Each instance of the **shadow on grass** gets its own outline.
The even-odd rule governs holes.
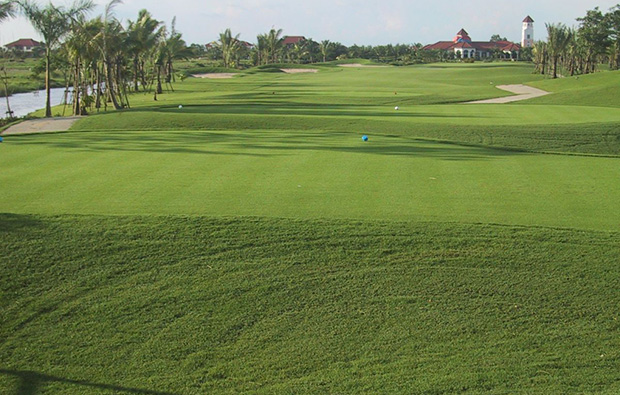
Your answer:
[[[96,383],[84,380],[75,380],[53,376],[31,371],[27,371],[0,369],[0,374],[12,376],[18,380],[18,385],[16,389],[15,395],[33,395],[41,392],[47,384],[54,383],[61,383],[75,386],[82,391],[95,390],[109,390],[118,393],[140,394],[151,395],[176,395],[173,393],[142,389],[124,387],[115,385]]]
[[[216,132],[212,131],[142,132],[115,132],[67,133],[45,138],[33,138],[25,139],[20,143],[30,145],[44,145],[62,149],[82,151],[117,151],[230,156],[247,156],[263,158],[295,155],[303,151],[317,151],[392,156],[427,157],[448,160],[480,160],[522,154],[518,151],[498,149],[445,142],[437,142],[397,136],[371,135],[369,142],[362,142],[361,135],[347,132],[307,132],[287,133],[271,131]]]
[[[297,116],[344,117],[363,117],[367,118],[382,117],[387,117],[400,119],[427,118],[476,119],[492,117],[488,114],[483,115],[479,114],[472,115],[462,114],[451,115],[428,112],[409,113],[405,111],[396,111],[391,106],[400,102],[395,100],[388,103],[350,104],[326,104],[296,103],[288,101],[270,101],[257,101],[252,103],[193,105],[187,105],[180,109],[176,106],[165,106],[146,109],[142,108],[134,111],[147,111],[167,114],[171,113],[180,114],[206,115],[210,114],[231,115],[274,115]],[[385,106],[385,110],[377,110],[381,105]]]
[[[0,213],[0,233],[5,232],[19,232],[26,231],[33,228],[43,226],[43,222],[30,215],[15,214],[5,213]]]

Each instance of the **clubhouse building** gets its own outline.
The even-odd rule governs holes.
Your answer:
[[[452,41],[442,41],[422,47],[425,50],[437,50],[447,52],[459,59],[476,59],[481,60],[494,57],[499,57],[507,59],[518,59],[522,47],[533,47],[534,35],[533,19],[528,15],[523,22],[523,36],[521,45],[508,41],[490,41],[486,42],[478,41],[473,41],[465,29],[460,30]]]

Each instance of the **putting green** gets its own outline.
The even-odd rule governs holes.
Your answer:
[[[176,132],[100,132],[21,136],[9,139],[2,147],[5,164],[0,177],[3,186],[0,197],[7,212],[50,214],[72,213],[87,214],[166,214],[228,216],[246,216],[453,221],[472,223],[492,223],[615,230],[620,219],[616,206],[620,196],[618,159],[531,154],[437,143],[396,136],[370,135],[370,142],[364,143],[359,134],[264,130],[260,131]]]

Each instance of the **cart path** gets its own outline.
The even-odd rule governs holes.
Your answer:
[[[24,121],[10,127],[1,133],[3,136],[10,135],[26,134],[47,132],[64,131],[68,130],[76,121],[83,117],[74,117],[49,118],[30,120]]]
[[[465,104],[497,104],[514,102],[529,99],[546,95],[550,93],[539,89],[524,85],[520,84],[516,85],[499,85],[495,87],[516,94],[516,96],[512,96],[490,99],[468,102]]]

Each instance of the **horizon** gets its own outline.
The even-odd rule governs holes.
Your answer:
[[[485,0],[473,0],[468,8],[476,12],[462,13],[462,7],[453,7],[451,1],[441,0],[419,11],[415,4],[402,0],[394,0],[389,8],[383,3],[376,0],[367,1],[361,8],[352,0],[318,0],[312,3],[278,0],[239,0],[222,4],[211,1],[182,0],[174,3],[177,7],[173,12],[169,12],[171,2],[165,1],[152,4],[145,0],[128,0],[114,7],[114,14],[125,27],[128,20],[135,20],[140,9],[147,9],[154,18],[170,26],[173,16],[177,17],[177,30],[181,32],[186,43],[203,45],[217,40],[219,34],[228,28],[242,40],[255,43],[257,35],[268,31],[272,28],[284,30],[282,36],[302,36],[316,41],[327,40],[339,42],[348,47],[353,45],[426,44],[451,40],[460,29],[465,29],[474,41],[488,41],[492,35],[497,34],[519,44],[523,19],[529,15],[535,20],[535,40],[546,39],[545,23],[563,23],[570,27],[579,25],[576,19],[585,15],[587,11],[598,6],[603,13],[618,4],[620,0],[603,1],[575,0],[539,2],[524,0],[517,4],[511,4],[509,13],[497,11],[497,1]],[[43,41],[24,17],[17,17],[4,21],[0,26],[0,46],[25,38]],[[101,15],[107,2],[95,1],[97,7],[87,16],[92,17]],[[56,5],[69,5],[67,1],[51,1]]]

